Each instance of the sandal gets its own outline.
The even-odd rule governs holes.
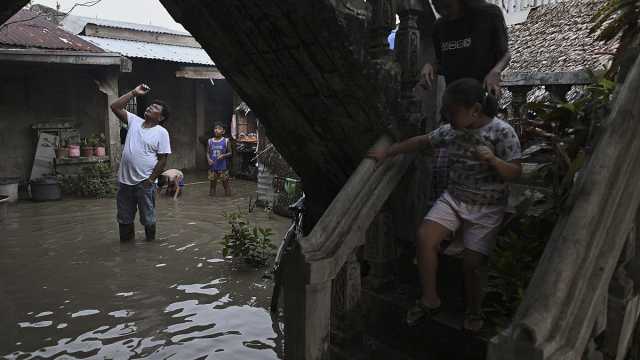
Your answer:
[[[485,316],[481,313],[466,313],[463,326],[464,330],[472,333],[476,333],[483,329],[485,322]]]
[[[437,314],[441,310],[441,305],[437,307],[433,308],[426,306],[421,300],[417,300],[415,304],[408,310],[406,317],[406,322],[408,326],[415,326],[418,322],[424,318],[431,318]]]

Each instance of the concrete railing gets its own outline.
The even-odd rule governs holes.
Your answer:
[[[383,206],[406,172],[414,156],[401,155],[377,165],[374,160],[365,158],[361,163],[308,236],[304,237],[299,244],[302,257],[297,260],[296,267],[298,273],[289,275],[296,277],[284,282],[292,286],[285,286],[285,307],[286,353],[287,358],[312,360],[325,359],[328,353],[331,328],[332,294],[342,292],[349,299],[347,307],[357,305],[360,294],[360,272],[355,256],[356,250],[364,244],[367,230]],[[340,283],[350,289],[332,289],[333,280],[347,264],[347,280]],[[378,141],[373,148],[385,148],[391,144],[391,139],[385,136]],[[304,284],[301,289],[293,284]]]
[[[640,60],[623,86],[606,125],[606,129],[589,163],[583,172],[573,192],[572,210],[559,220],[510,327],[502,334],[493,339],[489,347],[488,359],[582,359],[590,350],[594,337],[604,336],[604,348],[607,358],[624,359],[638,316],[638,279],[633,279],[634,272],[626,273],[636,262],[636,250],[638,214],[640,203],[640,159],[637,155],[640,150],[640,104],[638,97],[640,89]]]
[[[554,4],[559,2],[563,0],[489,0],[489,2],[499,6],[507,13],[512,13],[522,11],[531,8],[539,6]]]

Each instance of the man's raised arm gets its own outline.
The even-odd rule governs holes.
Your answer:
[[[126,123],[128,119],[127,113],[125,109],[130,99],[134,97],[145,95],[149,91],[149,87],[143,84],[141,84],[134,89],[130,91],[123,95],[111,104],[110,107],[112,111],[121,121]]]

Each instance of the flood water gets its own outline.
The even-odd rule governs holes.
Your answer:
[[[170,359],[278,359],[282,345],[281,325],[274,324],[267,309],[271,292],[271,282],[261,279],[264,271],[252,269],[238,260],[223,258],[220,244],[227,227],[222,212],[248,208],[250,195],[255,194],[255,183],[234,181],[235,196],[228,198],[209,198],[207,184],[188,185],[182,198],[175,202],[169,199],[158,199],[158,240],[150,243],[144,242],[144,229],[136,222],[136,244],[119,244],[115,219],[115,200],[69,200],[47,203],[21,202],[9,209],[9,217],[0,227],[0,358],[13,359],[127,359],[131,358]],[[250,215],[261,225],[275,230],[274,241],[278,242],[288,225],[288,220],[275,216],[271,219],[260,209]]]

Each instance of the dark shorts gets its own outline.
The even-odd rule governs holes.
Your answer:
[[[140,223],[144,226],[154,225],[156,223],[155,206],[155,200],[156,184],[149,188],[145,188],[142,183],[135,185],[128,185],[120,183],[117,194],[117,219],[119,224],[133,224],[137,210],[140,209]]]

